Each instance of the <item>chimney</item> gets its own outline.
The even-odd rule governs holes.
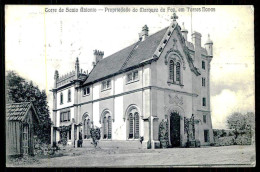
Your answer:
[[[182,24],[182,30],[181,31],[183,36],[186,42],[187,40],[188,42],[187,37],[188,31],[189,30],[185,29],[184,25],[184,21]]]
[[[199,33],[195,31],[192,33],[192,41],[194,45],[195,49],[198,49],[196,48],[200,49],[201,47],[201,36],[203,36]]]
[[[142,31],[143,32],[139,33],[139,40],[145,41],[143,40],[147,39],[145,38],[149,36],[148,35],[149,28],[146,26],[148,25],[146,25],[142,27]]]
[[[75,73],[77,79],[79,77],[80,69],[79,64],[79,60],[77,56],[75,64]]]
[[[54,88],[57,88],[57,81],[59,77],[59,74],[57,70],[55,70],[54,79]]]
[[[99,61],[103,59],[104,53],[103,51],[95,50],[94,51],[94,57],[93,66],[95,66]]]

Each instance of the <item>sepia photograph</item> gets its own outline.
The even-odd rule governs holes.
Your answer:
[[[45,168],[54,167],[58,168],[85,167],[195,167],[256,167],[255,126],[255,69],[254,6],[246,5],[239,6],[201,5],[5,5],[5,82],[6,112],[5,130],[6,138],[6,167],[36,167]]]

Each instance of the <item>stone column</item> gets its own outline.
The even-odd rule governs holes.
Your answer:
[[[75,124],[72,122],[71,126],[72,124],[71,131],[71,137],[72,145],[75,146],[74,135],[74,131],[75,127],[74,129]]]
[[[157,117],[155,117],[151,116],[151,148],[153,149],[158,148],[160,147],[160,143],[158,139],[159,131],[159,121],[158,123],[159,118]]]
[[[53,125],[51,125],[51,148],[53,145]]]

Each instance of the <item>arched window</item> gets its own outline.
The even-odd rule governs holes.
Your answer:
[[[134,138],[137,139],[139,138],[139,116],[137,112],[136,111],[134,118],[134,132],[135,130],[134,134]]]
[[[179,82],[180,82],[180,64],[178,61],[176,64],[176,81]]]
[[[71,102],[71,90],[68,90],[68,102]]]
[[[85,117],[84,124],[84,139],[89,139],[90,137],[90,119],[86,118]]]
[[[173,83],[174,79],[174,61],[172,60],[170,60],[169,69],[169,76],[170,74],[169,78],[171,82],[172,81]]]
[[[60,104],[63,104],[63,93],[60,93]]]
[[[138,113],[136,108],[132,109],[129,113],[128,120],[129,120],[128,125],[129,128],[128,133],[129,131],[128,136],[128,138],[131,139],[139,139],[140,135],[140,132],[139,127],[140,129],[139,122],[139,113]]]
[[[112,137],[112,120],[110,115],[108,118],[108,139],[111,139]]]
[[[134,129],[133,124],[133,119],[134,121],[133,115],[131,112],[129,115],[129,138],[133,138],[133,127]]]
[[[103,131],[103,139],[112,139],[112,120],[111,116],[109,112],[106,112],[103,116],[102,123],[103,127],[102,125]]]

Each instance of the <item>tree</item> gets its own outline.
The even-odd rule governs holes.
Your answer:
[[[49,109],[47,100],[47,96],[44,90],[40,91],[41,90],[37,87],[39,86],[34,86],[32,81],[27,81],[23,78],[21,77],[13,71],[7,71],[6,79],[7,99],[7,103],[12,103],[12,102],[16,103],[23,102],[32,102],[38,112],[40,121],[39,124],[35,125],[35,130],[36,134],[41,141],[45,143],[50,143],[50,139],[51,121],[49,114]]]
[[[234,130],[235,140],[240,134],[249,133],[251,136],[251,131],[254,127],[255,123],[254,117],[254,113],[250,112],[244,115],[241,113],[236,112],[234,113],[228,117],[227,122],[229,128]]]

